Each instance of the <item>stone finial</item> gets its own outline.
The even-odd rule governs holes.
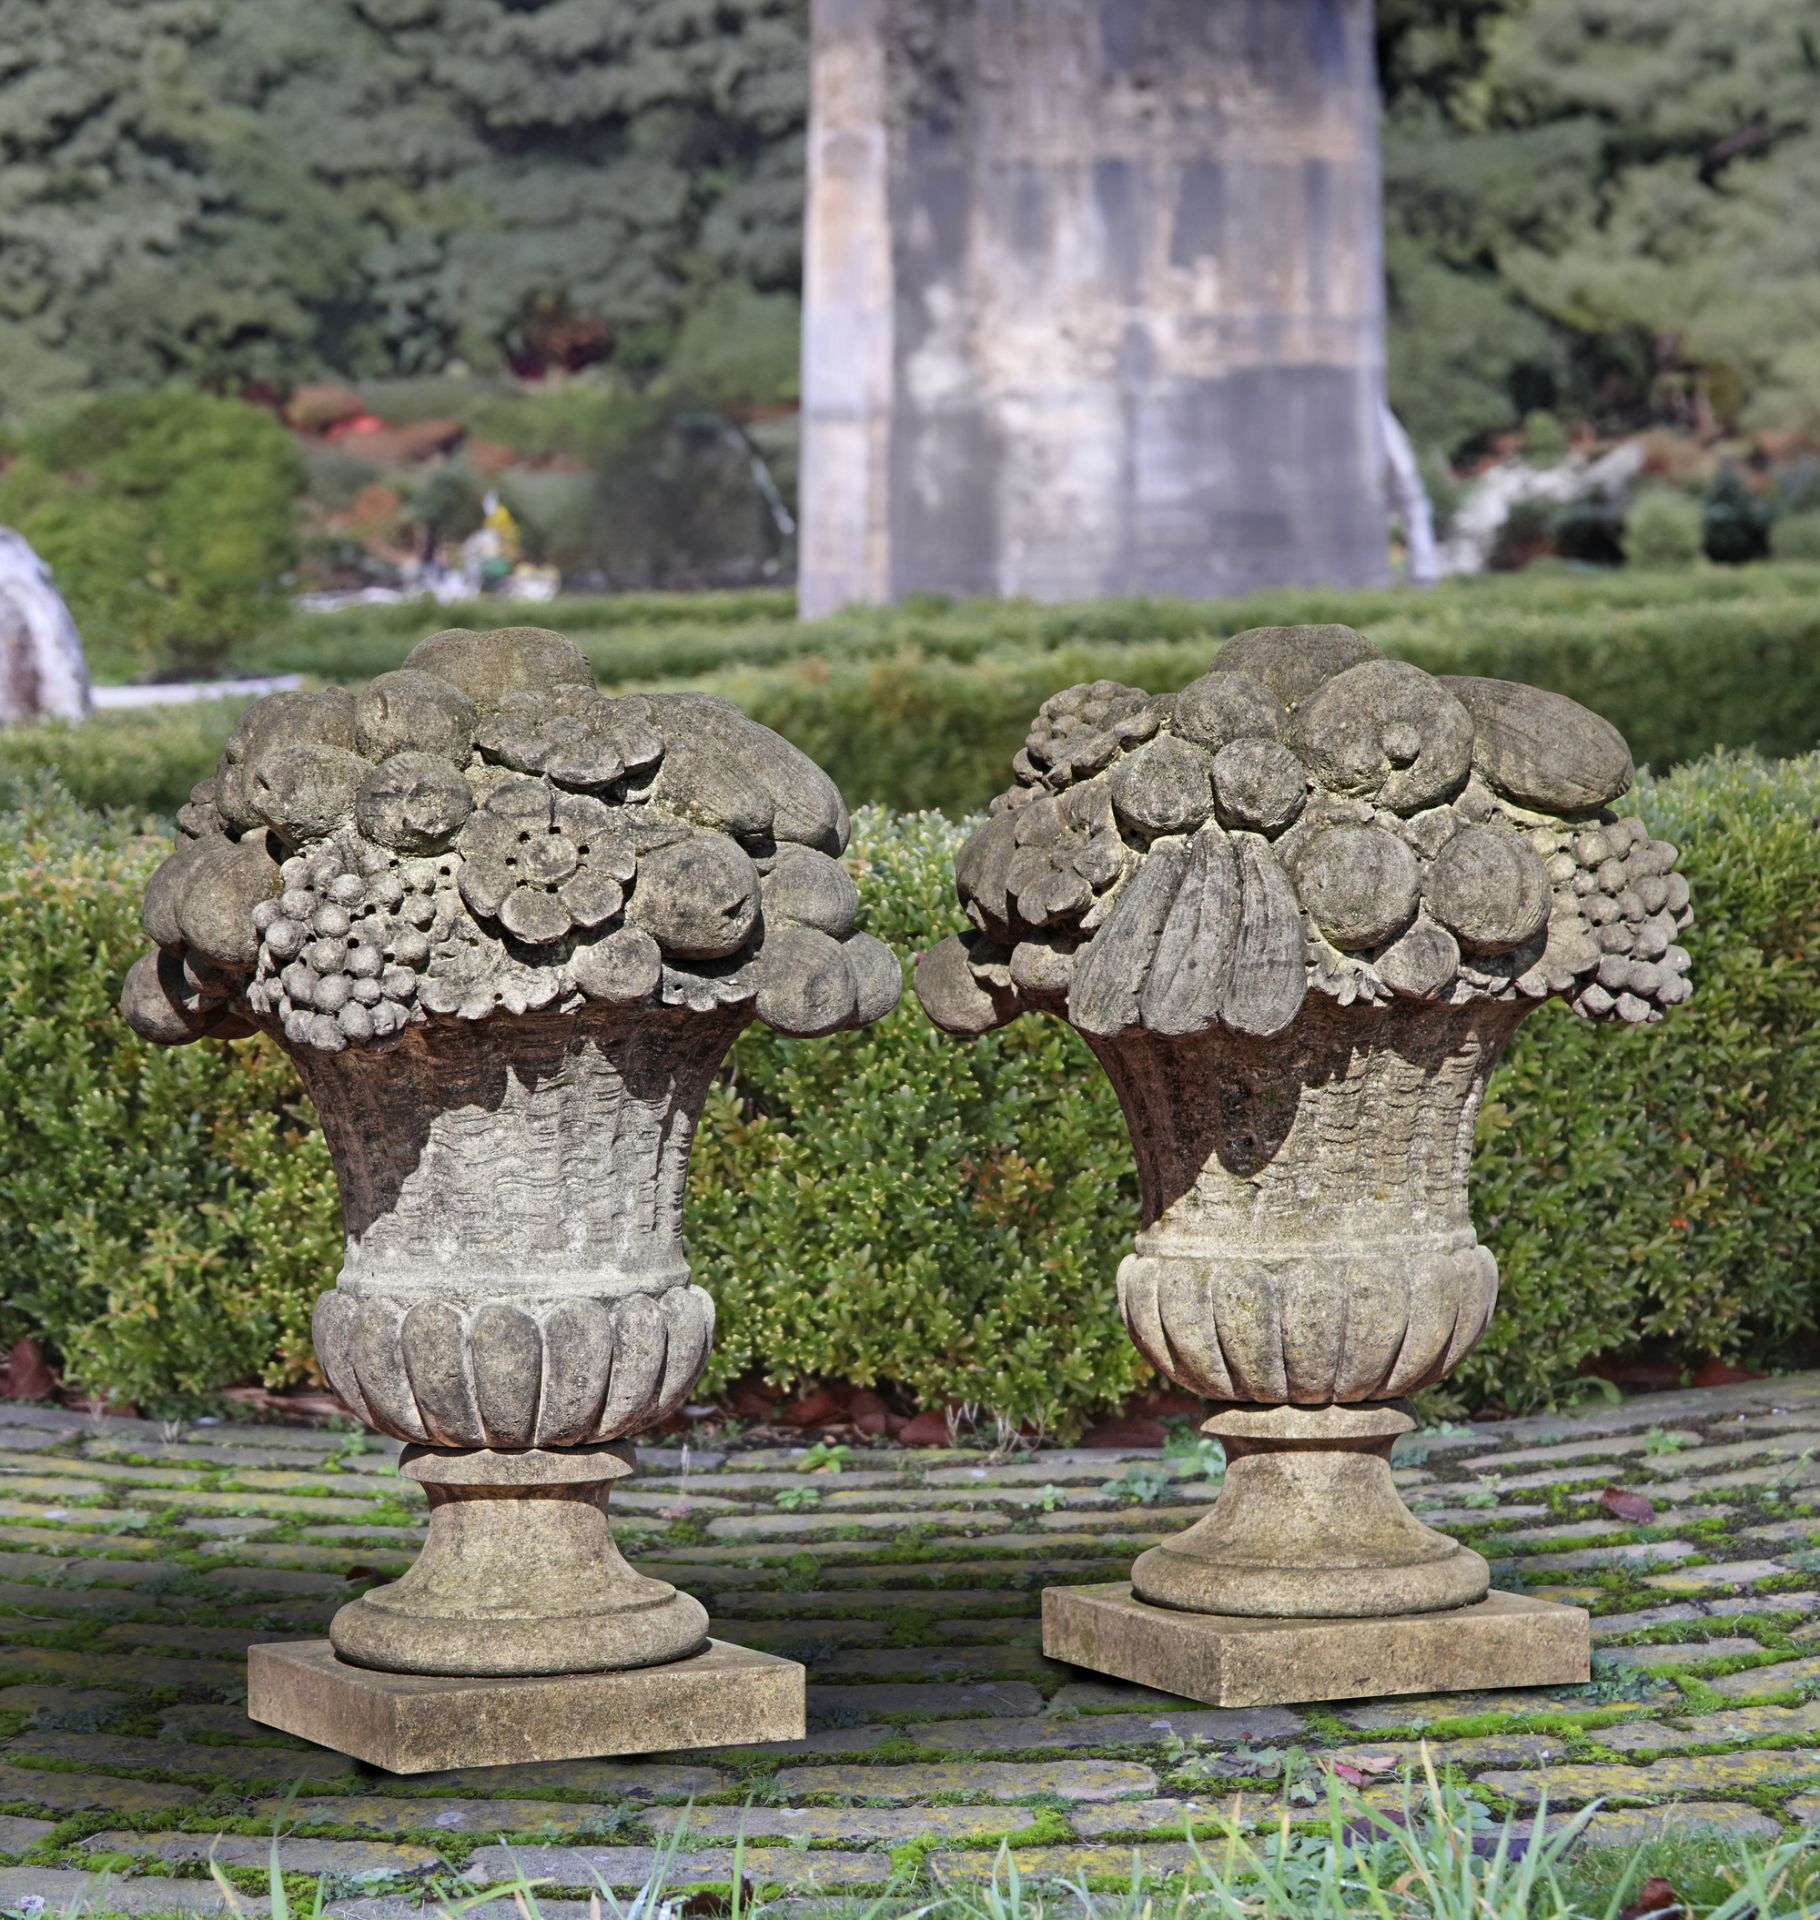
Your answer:
[[[148,884],[143,917],[156,949],[131,969],[122,1008],[139,1033],[164,1043],[266,1030],[287,1050],[318,1113],[341,1197],[345,1260],[311,1322],[321,1371],[359,1418],[405,1444],[400,1471],[424,1484],[431,1515],[422,1555],[400,1579],[350,1600],[332,1620],[315,1702],[267,1703],[277,1723],[350,1741],[349,1703],[372,1698],[370,1674],[460,1675],[499,1683],[471,1696],[478,1722],[547,1725],[552,1696],[512,1692],[523,1676],[627,1672],[703,1658],[709,1617],[699,1601],[628,1566],[610,1536],[609,1487],[634,1467],[629,1441],[682,1408],[712,1348],[715,1303],[691,1278],[683,1232],[689,1154],[703,1106],[728,1047],[754,1017],[789,1035],[822,1035],[880,1018],[902,985],[892,952],[856,929],[857,887],[838,861],[849,823],[837,790],[812,761],[728,704],[696,694],[609,697],[561,634],[441,632],[361,690],[279,694],[250,708],[177,822],[181,843]],[[800,1668],[793,1705],[729,1690],[714,1723],[727,1740],[800,1735]],[[573,1752],[620,1739],[608,1722],[558,1730]]]
[[[1506,682],[1432,677],[1338,626],[1256,630],[1233,637],[1201,678],[1169,699],[1103,681],[1045,702],[1015,763],[1016,781],[957,857],[956,886],[972,926],[922,956],[916,989],[937,1025],[974,1035],[1034,1008],[1076,1027],[1115,1086],[1132,1135],[1140,1188],[1140,1231],[1116,1278],[1121,1313],[1137,1347],[1162,1375],[1210,1401],[1228,1472],[1211,1512],[1137,1559],[1129,1588],[1045,1593],[1045,1651],[1226,1706],[1360,1691],[1357,1628],[1448,1616],[1498,1685],[1585,1678],[1589,1664],[1586,1616],[1491,1594],[1488,1562],[1409,1513],[1390,1474],[1391,1445],[1414,1424],[1404,1398],[1448,1377],[1483,1335],[1497,1301],[1497,1262],[1473,1230],[1466,1188],[1475,1122],[1494,1063],[1524,1016],[1555,995],[1586,1017],[1649,1022],[1687,995],[1688,890],[1672,849],[1612,810],[1634,774],[1626,744],[1607,723],[1561,696]],[[1373,1682],[1409,1692],[1457,1681],[1456,1636],[1419,1629]],[[1267,1681],[1227,1659],[1249,1616],[1293,1625],[1308,1653]],[[1324,1648],[1343,1678],[1316,1678]]]
[[[270,1029],[292,1048],[320,1053],[388,1046],[406,1029],[434,1019],[482,1020],[536,1010],[745,1008],[783,1033],[814,1036],[873,1022],[896,1002],[900,974],[889,949],[855,929],[857,891],[837,860],[849,837],[848,813],[828,776],[787,742],[722,700],[691,693],[615,696],[597,692],[587,660],[565,636],[542,629],[436,633],[360,691],[280,692],[250,706],[178,820],[179,845],[149,882],[143,919],[155,947],[128,974],[121,1007],[136,1032],[163,1045]]]
[[[1611,809],[1633,782],[1632,756],[1615,728],[1568,698],[1528,686],[1483,678],[1437,677],[1384,656],[1350,628],[1255,629],[1228,640],[1206,674],[1172,697],[1100,680],[1045,701],[1014,764],[1016,778],[957,858],[957,890],[972,927],[922,956],[916,989],[933,1021],[954,1033],[983,1033],[1031,1007],[1061,1013],[1086,1034],[1282,1033],[1312,993],[1343,1005],[1565,999],[1580,1016],[1645,1023],[1689,996],[1688,957],[1677,939],[1692,917],[1675,849]]]

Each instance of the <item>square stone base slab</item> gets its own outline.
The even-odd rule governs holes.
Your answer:
[[[1476,1605],[1443,1612],[1362,1619],[1258,1618],[1190,1613],[1140,1602],[1126,1583],[1043,1590],[1043,1651],[1048,1657],[1214,1706],[1238,1707],[1393,1695],[1581,1683],[1590,1679],[1589,1615],[1579,1609],[1494,1590]]]
[[[687,1659],[641,1669],[536,1677],[446,1677],[383,1673],[338,1660],[328,1639],[253,1645],[248,1652],[248,1712],[251,1719],[401,1775],[452,1768],[792,1741],[805,1735],[805,1669],[798,1663],[717,1640]]]

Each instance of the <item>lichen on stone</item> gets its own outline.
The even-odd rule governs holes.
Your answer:
[[[476,1020],[549,1008],[749,1008],[783,1032],[808,1036],[870,1023],[894,1005],[901,977],[890,951],[856,929],[857,891],[836,858],[848,841],[847,811],[827,775],[780,737],[707,695],[615,696],[597,692],[586,658],[560,633],[518,628],[435,634],[361,691],[285,692],[254,703],[177,819],[177,847],[148,883],[143,920],[155,947],[128,974],[122,1012],[143,1037],[165,1044],[269,1030],[291,1047],[331,1052],[385,1044],[430,1019]]]
[[[1675,849],[1612,810],[1633,782],[1632,756],[1610,723],[1563,696],[1511,682],[1435,675],[1386,657],[1347,627],[1258,628],[1229,639],[1199,680],[1166,698],[1107,680],[1069,689],[1045,701],[1013,763],[1014,779],[956,859],[957,891],[971,926],[921,957],[917,992],[937,1025],[980,1034],[1030,1008],[1059,1012],[1087,1034],[1282,1031],[1312,992],[1343,1005],[1563,998],[1583,1017],[1649,1023],[1690,994],[1687,953],[1677,942],[1692,916]]]

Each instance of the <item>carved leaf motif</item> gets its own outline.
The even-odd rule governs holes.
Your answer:
[[[1238,1031],[1265,1037],[1284,1030],[1300,1011],[1307,990],[1302,919],[1294,887],[1270,846],[1259,840],[1243,837],[1236,841],[1240,891],[1239,928],[1222,1016],[1226,1024]]]
[[[1082,1032],[1107,1036],[1139,1025],[1140,996],[1166,922],[1188,867],[1188,843],[1172,839],[1156,842],[1144,864],[1119,895],[1110,914],[1078,961],[1069,998],[1069,1018]]]
[[[1211,822],[1192,836],[1185,875],[1166,919],[1139,1003],[1144,1026],[1160,1035],[1202,1032],[1214,1025],[1222,1011],[1230,977],[1240,919],[1240,886],[1237,862],[1229,839]]]

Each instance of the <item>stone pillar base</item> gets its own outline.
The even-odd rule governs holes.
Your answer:
[[[433,1676],[382,1672],[342,1662],[326,1639],[255,1645],[248,1653],[249,1718],[395,1773],[762,1744],[803,1738],[805,1731],[805,1669],[797,1663],[713,1639],[698,1654],[661,1665],[618,1671],[510,1678]]]
[[[1214,1706],[1237,1707],[1421,1693],[1585,1683],[1590,1677],[1590,1617],[1579,1609],[1493,1590],[1475,1604],[1448,1611],[1366,1618],[1256,1618],[1190,1612],[1147,1604],[1123,1583],[1043,1590],[1043,1652],[1050,1658]]]

